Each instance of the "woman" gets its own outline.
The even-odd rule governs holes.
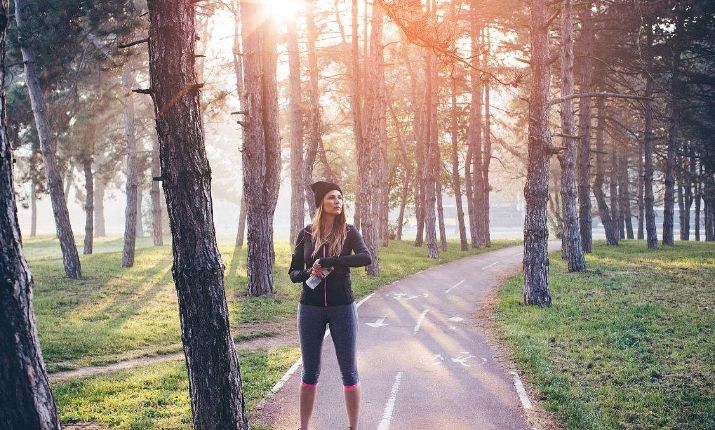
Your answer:
[[[288,275],[294,283],[304,283],[298,310],[298,326],[303,365],[300,393],[300,430],[307,430],[315,399],[319,373],[322,343],[327,323],[330,328],[343,381],[345,402],[350,425],[349,429],[357,430],[360,395],[356,356],[357,330],[357,309],[351,287],[350,267],[368,266],[371,262],[371,256],[359,232],[353,226],[346,223],[341,188],[334,183],[319,181],[310,186],[314,192],[316,208],[311,225],[306,226],[298,235]],[[314,275],[319,276],[323,280],[313,289],[304,282]],[[326,276],[322,275],[325,268],[334,269]]]

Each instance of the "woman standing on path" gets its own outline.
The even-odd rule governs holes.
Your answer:
[[[311,224],[306,226],[298,235],[289,270],[289,275],[293,283],[302,283],[303,287],[298,310],[298,327],[303,365],[300,393],[300,430],[307,430],[315,399],[320,368],[321,349],[327,323],[329,325],[343,381],[345,402],[350,425],[349,429],[357,430],[360,399],[360,391],[356,357],[357,331],[358,324],[357,309],[352,291],[349,267],[368,266],[371,262],[371,256],[360,234],[354,226],[347,224],[344,212],[342,192],[339,186],[333,183],[319,181],[311,185],[315,197],[316,209]],[[313,288],[306,281],[315,274],[321,282]]]

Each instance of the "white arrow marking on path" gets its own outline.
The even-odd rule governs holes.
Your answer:
[[[421,314],[415,327],[414,328],[413,333],[416,334],[419,330],[421,323],[425,316],[428,311],[428,309],[425,309]]]
[[[390,397],[385,407],[382,420],[378,426],[378,430],[389,430],[391,420],[395,402],[397,392],[399,388],[402,372],[398,372],[392,387]]]
[[[390,325],[386,323],[384,323],[385,318],[380,318],[375,321],[376,322],[370,323],[365,323],[368,325],[375,328],[379,328],[380,327]]]
[[[460,281],[445,291],[445,293],[449,293],[450,291],[464,282],[466,280],[462,280]]]
[[[398,300],[402,298],[407,296],[407,294],[403,293],[394,293],[396,294],[392,294],[393,298]]]
[[[455,316],[454,317],[450,317],[449,319],[450,321],[459,322],[463,320],[463,318]]]

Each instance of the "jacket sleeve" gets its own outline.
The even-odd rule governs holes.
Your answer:
[[[301,283],[307,280],[310,276],[308,270],[304,269],[303,242],[305,239],[305,229],[302,229],[298,235],[292,257],[291,264],[289,270],[289,277],[293,283]]]
[[[351,267],[358,267],[370,265],[372,261],[371,255],[360,234],[357,229],[351,228],[348,233],[348,238],[347,238],[354,253],[353,255],[339,256],[321,258],[319,261],[322,267],[344,266]]]

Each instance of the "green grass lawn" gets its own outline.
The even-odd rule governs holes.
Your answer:
[[[143,239],[141,248],[136,251],[135,266],[128,269],[121,268],[121,239],[105,239],[98,248],[110,251],[81,257],[83,277],[79,281],[64,277],[57,240],[50,238],[26,239],[24,245],[35,282],[34,308],[43,355],[49,372],[114,362],[135,357],[180,351],[181,346],[177,299],[171,273],[172,256],[170,246],[150,247],[150,239]],[[246,250],[229,245],[219,245],[225,267],[225,283],[233,334],[236,339],[275,335],[287,324],[294,325],[301,285],[290,283],[287,273],[291,249],[287,241],[275,243],[276,261],[274,272],[276,294],[271,297],[256,298],[246,297]],[[410,241],[392,241],[389,247],[380,249],[381,274],[379,278],[368,279],[363,270],[352,270],[355,297],[361,297],[386,284],[428,267],[463,257],[516,244],[516,241],[496,241],[491,248],[460,251],[457,241],[449,243],[448,251],[435,260],[426,258],[426,248],[415,248]]]
[[[514,276],[500,289],[497,309],[498,328],[513,351],[519,371],[538,388],[543,403],[569,429],[676,429],[680,430],[715,429],[715,248],[714,244],[677,242],[676,246],[649,251],[642,241],[625,241],[615,248],[599,244],[587,258],[589,271],[584,274],[569,274],[558,253],[551,254],[550,288],[553,304],[550,308],[526,307],[522,303],[523,276]]]

